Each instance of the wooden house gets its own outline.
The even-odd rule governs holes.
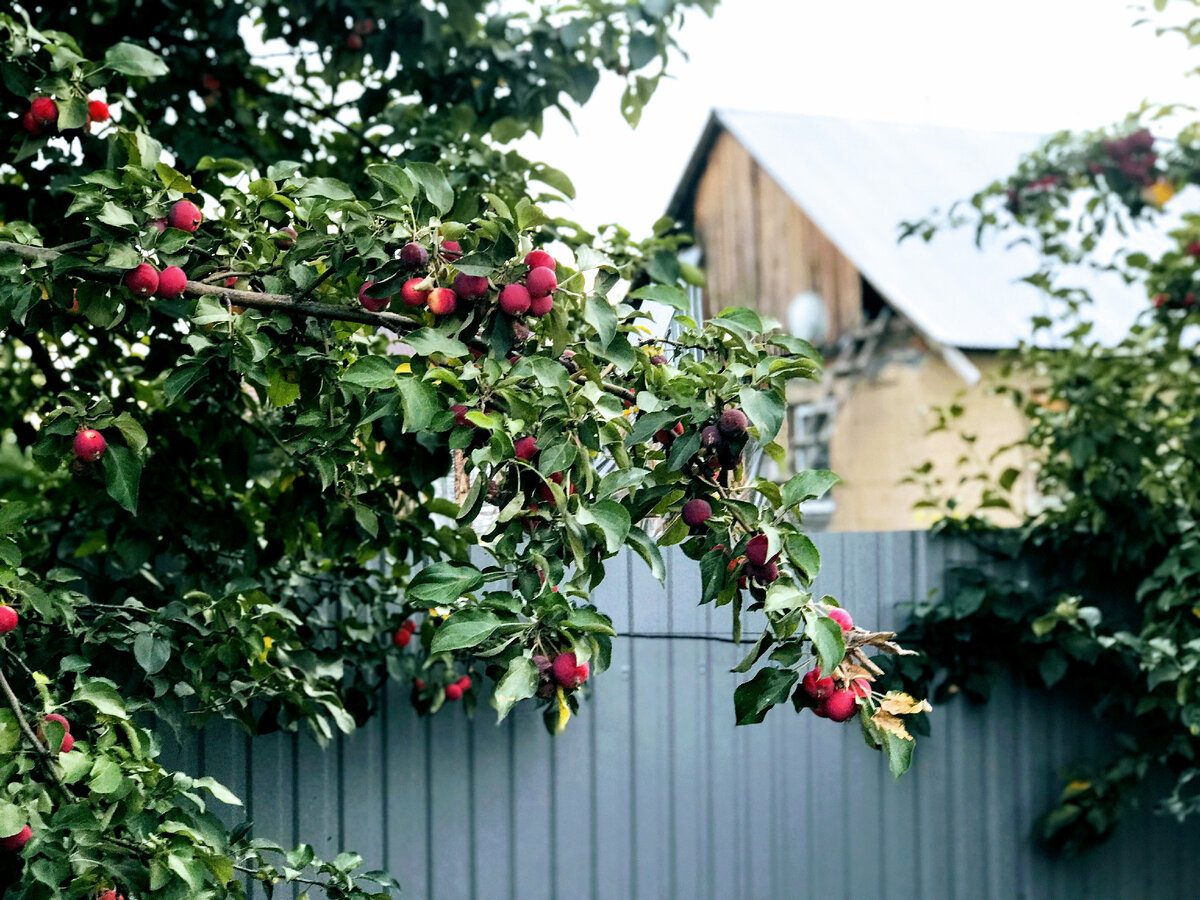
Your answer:
[[[1003,400],[988,394],[982,376],[998,365],[997,353],[1031,337],[1031,317],[1049,312],[1047,297],[1019,279],[1037,270],[1037,257],[1027,248],[1010,246],[1010,237],[987,240],[978,248],[972,229],[949,230],[926,242],[917,237],[899,243],[901,221],[923,218],[1014,172],[1021,155],[1037,147],[1038,135],[984,132],[817,117],[720,110],[712,114],[667,210],[693,235],[708,280],[699,301],[706,316],[731,305],[746,305],[778,320],[788,330],[817,344],[827,356],[828,370],[820,389],[799,391],[791,398],[786,438],[792,450],[792,468],[831,468],[844,478],[827,506],[814,509],[815,523],[839,530],[909,529],[928,523],[912,510],[920,489],[899,482],[913,467],[929,461],[951,478],[964,446],[955,434],[927,435],[932,410],[967,392],[962,428],[977,435],[979,447],[997,447],[1022,433],[1022,418]],[[1118,338],[1145,304],[1145,296],[1123,285],[1088,284],[1096,295],[1097,332]]]

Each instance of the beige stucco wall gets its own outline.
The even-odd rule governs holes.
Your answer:
[[[920,486],[898,484],[915,467],[930,459],[946,482],[956,481],[960,472],[954,464],[966,452],[984,461],[994,450],[1018,437],[1024,429],[1022,416],[1006,398],[988,394],[986,374],[995,371],[999,363],[994,354],[969,354],[970,361],[986,375],[979,385],[967,390],[962,379],[933,351],[886,362],[874,376],[867,376],[852,385],[840,410],[830,449],[831,467],[844,481],[833,490],[837,507],[829,528],[835,531],[865,531],[925,528],[935,519],[929,510],[913,510],[913,503],[923,495]],[[925,433],[935,420],[930,410],[953,402],[965,390],[960,401],[965,411],[952,430],[931,435]],[[988,466],[996,474],[1009,465],[1021,466],[1024,460],[1013,452]],[[988,515],[1000,524],[1014,524],[1016,520],[998,510]],[[959,430],[978,435],[973,450],[958,437]],[[960,493],[974,500],[980,492],[967,486]]]

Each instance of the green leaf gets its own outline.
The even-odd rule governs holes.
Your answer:
[[[468,347],[461,341],[455,337],[449,336],[429,327],[423,327],[403,337],[404,341],[419,355],[426,356],[436,353],[441,353],[449,357],[465,357],[468,353]]]
[[[135,638],[133,644],[134,656],[139,665],[150,675],[158,674],[169,660],[171,655],[171,643],[163,637],[144,631]]]
[[[168,74],[169,69],[159,56],[141,47],[123,42],[114,45],[106,51],[104,59],[105,66],[128,76],[154,77]]]
[[[94,763],[91,772],[91,777],[88,783],[88,787],[92,792],[103,795],[117,793],[125,785],[125,779],[118,765],[107,757],[100,757]]]
[[[160,162],[155,165],[155,171],[166,188],[188,194],[195,192],[195,188],[188,177],[165,163]]]
[[[555,168],[539,163],[534,166],[531,173],[532,179],[543,183],[557,190],[569,199],[575,199],[576,193],[574,185],[566,174]]]
[[[742,408],[753,424],[758,427],[760,441],[764,443],[773,440],[778,433],[786,411],[784,403],[775,390],[759,390],[749,387],[743,387],[739,393]]]
[[[743,307],[732,307],[721,310],[714,319],[718,319],[726,325],[733,325],[748,333],[756,334],[763,332],[763,324],[761,318],[753,310]]]
[[[300,383],[287,380],[283,370],[275,369],[270,372],[267,390],[267,399],[272,406],[279,408],[289,406],[300,398]]]
[[[336,201],[347,201],[355,199],[355,195],[348,185],[339,180],[330,178],[312,178],[307,180],[294,195],[300,198],[318,198]]]
[[[366,166],[366,175],[382,187],[386,198],[389,193],[406,203],[414,198],[416,190],[412,181],[402,168],[394,164],[386,163]]]
[[[474,647],[485,641],[502,623],[498,616],[490,610],[469,608],[454,612],[438,626],[431,643],[431,652],[436,653]]]
[[[243,806],[242,801],[227,788],[215,779],[211,777],[201,777],[193,780],[193,785],[199,788],[203,788],[207,790],[219,801],[226,804],[234,806]]]
[[[827,470],[807,470],[798,473],[788,480],[783,486],[781,492],[781,505],[790,508],[806,500],[819,498],[825,494],[830,488],[842,479],[834,473]]]
[[[205,367],[201,364],[193,364],[191,365],[184,365],[171,372],[164,382],[164,398],[168,406],[172,405],[180,398],[205,375]]]
[[[470,566],[460,566],[444,562],[437,562],[425,567],[414,576],[408,587],[408,596],[434,606],[447,605],[454,602],[463,595],[480,587],[485,582],[482,573]]]
[[[789,533],[784,540],[784,546],[789,560],[802,574],[809,584],[819,574],[820,564],[820,553],[810,538],[803,534],[797,533]]]
[[[82,128],[87,121],[88,111],[88,103],[86,99],[80,98],[73,98],[66,101],[59,101],[58,129],[63,130],[70,130]]]
[[[587,299],[584,310],[584,318],[587,323],[596,329],[601,345],[607,347],[614,338],[617,328],[617,317],[614,309],[604,298],[591,294]]]
[[[600,526],[604,533],[608,553],[616,553],[621,547],[630,531],[631,525],[630,515],[626,509],[614,500],[605,500],[593,505],[590,509],[591,515],[596,524]]]
[[[646,299],[665,304],[681,312],[689,312],[690,304],[687,294],[683,289],[673,286],[661,284],[649,284],[629,293],[628,297],[632,299]]]
[[[1056,648],[1050,647],[1039,663],[1039,672],[1047,687],[1052,687],[1066,675],[1069,663],[1066,657]],[[1150,689],[1154,688],[1155,684],[1150,684]]]
[[[770,709],[774,706],[785,701],[799,677],[799,673],[795,670],[766,667],[758,672],[751,680],[738,686],[733,693],[737,726],[761,723]]]
[[[396,365],[389,357],[377,356],[366,356],[358,359],[343,372],[341,380],[351,384],[369,388],[378,389],[393,387],[397,384]]]
[[[113,425],[119,430],[126,442],[135,453],[139,453],[146,448],[148,441],[145,429],[126,411],[120,415],[113,421]]]
[[[117,227],[136,227],[136,220],[127,210],[110,201],[104,203],[96,217],[100,222]]]
[[[413,162],[408,164],[407,169],[409,173],[421,187],[428,200],[433,205],[440,215],[445,215],[454,205],[454,194],[448,179],[442,170],[434,164],[422,162]]]
[[[0,800],[0,832],[4,835],[13,835],[22,830],[28,822],[28,816],[22,808],[6,800]]]
[[[632,526],[626,537],[627,542],[643,559],[650,568],[653,577],[661,583],[665,582],[666,569],[664,561],[658,546],[639,526]]]
[[[124,719],[128,719],[123,699],[114,687],[104,681],[89,681],[77,686],[72,700],[91,704],[99,713]]]
[[[595,610],[583,607],[573,609],[566,619],[566,625],[570,628],[578,631],[592,633],[600,633],[616,637],[616,633],[609,618]]]
[[[737,673],[749,672],[772,644],[774,639],[769,632],[764,631],[755,642],[748,653],[742,659],[731,671]]]
[[[536,695],[539,679],[537,668],[530,659],[524,656],[518,656],[510,662],[508,668],[497,684],[492,696],[491,702],[498,714],[498,721],[502,721],[519,701],[531,698]]]
[[[806,632],[811,640],[817,655],[822,676],[828,676],[843,659],[845,655],[845,648],[843,632],[840,625],[835,621],[825,616],[819,616],[812,612],[806,612],[807,627]]]
[[[441,408],[438,392],[434,386],[413,376],[404,376],[399,379],[398,386],[400,391],[403,414],[403,431],[408,432],[423,432],[429,425],[433,417]]]
[[[898,778],[906,772],[911,765],[915,741],[907,740],[889,732],[882,731],[884,750],[887,756],[890,770],[894,778]]]
[[[108,495],[129,512],[136,514],[138,502],[138,494],[142,464],[131,451],[118,445],[109,445],[103,459]]]

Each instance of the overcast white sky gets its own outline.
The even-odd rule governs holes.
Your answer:
[[[725,0],[712,20],[695,14],[679,37],[691,60],[674,66],[675,80],[663,83],[634,132],[619,114],[620,81],[604,81],[589,105],[574,116],[578,134],[557,113],[547,123],[544,138],[518,144],[526,154],[562,169],[572,177],[579,195],[570,213],[587,226],[618,220],[640,236],[662,213],[712,107],[727,107],[1005,130],[1046,132],[1065,127],[1090,129],[1120,119],[1144,99],[1200,102],[1200,78],[1185,79],[1182,73],[1200,63],[1200,50],[1189,55],[1179,36],[1155,37],[1152,27],[1131,25],[1141,14],[1126,0],[838,0]]]

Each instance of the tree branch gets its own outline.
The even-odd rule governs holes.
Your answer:
[[[223,303],[267,311],[279,311],[289,315],[334,321],[343,321],[385,327],[401,335],[421,328],[421,323],[395,313],[370,311],[360,308],[303,300],[294,295],[245,291],[188,280],[183,294],[196,297],[207,296],[214,297]],[[53,249],[0,241],[0,256],[11,255],[32,261],[53,261],[63,254]],[[86,266],[70,270],[69,275],[109,284],[121,284],[125,274],[123,270],[100,266]]]

